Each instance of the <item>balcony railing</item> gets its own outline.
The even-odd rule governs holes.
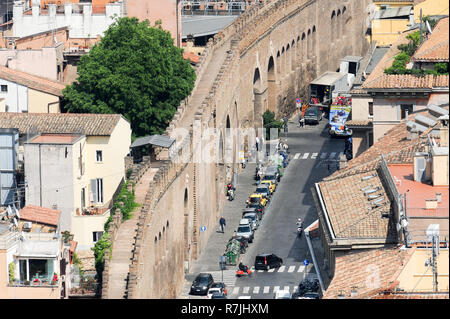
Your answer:
[[[14,282],[10,283],[9,282],[9,287],[42,287],[40,288],[47,287],[51,287],[53,288],[59,286],[59,280],[56,281],[44,279],[39,279],[37,280],[26,281],[24,280],[15,280]]]

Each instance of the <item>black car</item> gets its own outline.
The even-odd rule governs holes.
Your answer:
[[[319,124],[319,123],[322,119],[322,114],[321,110],[317,107],[314,107],[312,106],[308,108],[307,109],[304,116],[305,122],[305,124],[312,123]]]
[[[257,210],[258,214],[264,214],[264,207],[259,203],[253,203],[249,202],[247,205],[246,209],[251,208],[253,208]]]
[[[276,268],[281,266],[283,262],[281,258],[272,253],[273,254],[260,254],[256,256],[255,261],[255,269],[258,270],[268,270],[271,268]]]
[[[208,273],[200,273],[194,280],[191,286],[190,290],[190,294],[193,295],[207,295],[207,292],[214,282],[212,275]]]

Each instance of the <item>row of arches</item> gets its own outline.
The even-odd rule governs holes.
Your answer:
[[[331,40],[332,38],[332,44],[336,44],[338,41],[342,40],[344,32],[344,25],[346,24],[347,16],[347,8],[344,6],[342,9],[338,8],[337,10],[333,10],[331,13],[330,22],[330,35],[332,35]]]
[[[168,251],[168,242],[170,242],[169,233],[169,222],[168,219],[162,228],[154,238],[154,242],[155,248],[154,246],[155,256],[154,254],[156,264],[165,256],[167,255]]]

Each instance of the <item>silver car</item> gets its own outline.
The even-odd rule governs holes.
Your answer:
[[[258,217],[257,213],[253,213],[249,212],[251,213],[245,213],[242,218],[245,218],[249,220],[251,227],[252,225],[252,230],[256,230],[258,228],[259,224]]]
[[[239,225],[236,234],[236,236],[240,236],[244,237],[248,239],[249,243],[252,243],[254,238],[254,232],[250,224],[246,224],[248,225]]]

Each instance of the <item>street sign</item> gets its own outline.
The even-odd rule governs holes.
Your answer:
[[[200,230],[203,232],[206,231],[206,226],[201,226]]]
[[[309,263],[309,260],[307,259],[306,258],[303,262],[303,263],[306,267]]]
[[[297,98],[296,101],[297,104],[301,103],[301,99],[299,98]]]

